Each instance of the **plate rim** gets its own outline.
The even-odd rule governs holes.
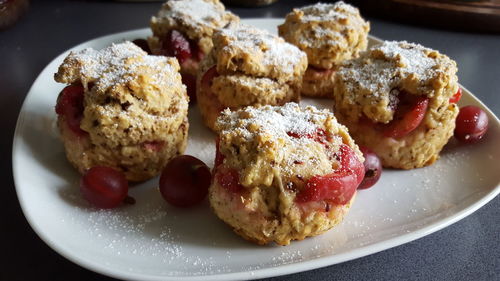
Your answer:
[[[487,193],[478,200],[452,215],[414,231],[361,247],[331,256],[325,256],[303,261],[247,271],[243,271],[206,275],[184,276],[163,276],[140,273],[111,270],[106,266],[80,258],[52,240],[31,215],[18,182],[20,177],[17,161],[20,161],[15,156],[19,148],[20,132],[26,113],[25,109],[27,102],[33,94],[33,88],[41,79],[40,75],[60,58],[66,56],[69,52],[93,41],[109,40],[108,37],[129,37],[134,33],[150,32],[149,28],[145,27],[103,35],[80,43],[64,51],[52,59],[39,73],[29,89],[20,109],[17,120],[12,142],[12,166],[13,180],[19,202],[24,216],[33,230],[41,240],[57,253],[74,263],[87,269],[104,275],[127,280],[212,280],[253,279],[278,276],[312,270],[345,262],[383,251],[416,240],[440,230],[457,222],[473,213],[496,197],[500,192],[500,182]],[[485,104],[464,87],[459,85],[471,99],[482,107],[490,117],[490,126],[494,125],[500,127],[500,120]],[[242,22],[263,21],[283,21],[283,18],[242,18]],[[384,41],[373,35],[369,35],[372,39]]]

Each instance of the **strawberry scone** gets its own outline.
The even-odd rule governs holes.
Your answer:
[[[150,24],[154,36],[148,38],[149,46],[153,54],[160,55],[173,56],[177,58],[181,66],[181,73],[183,78],[183,82],[188,86],[188,92],[194,91],[197,71],[200,60],[212,50],[212,36],[215,30],[222,28],[230,24],[239,22],[239,17],[225,10],[224,5],[217,0],[171,0],[164,3],[156,16],[151,17]],[[190,94],[193,99],[196,96]]]
[[[357,144],[371,148],[380,158],[384,167],[407,169],[419,168],[434,163],[439,157],[439,153],[453,133],[455,126],[455,119],[458,113],[457,98],[460,93],[456,75],[457,69],[456,63],[448,57],[434,50],[412,43],[391,41],[372,47],[358,58],[346,62],[337,72],[335,86],[335,114],[341,123],[347,126]]]
[[[300,91],[302,80],[302,76],[307,66],[307,56],[296,47],[286,42],[282,39],[265,31],[245,25],[238,25],[215,32],[213,39],[214,46],[212,50],[202,62],[197,82],[197,96],[198,104],[205,123],[209,128],[214,129],[215,120],[223,109],[228,108],[233,110],[247,106],[282,105],[291,101],[298,102],[300,98]]]
[[[123,172],[129,181],[142,181],[157,175],[168,161],[185,150],[188,130],[188,98],[179,73],[179,65],[176,59],[149,55],[131,42],[119,43],[98,51],[90,48],[77,52],[71,52],[60,66],[54,78],[57,82],[69,84],[59,95],[56,107],[59,128],[69,162],[81,173],[94,166],[107,166]]]
[[[212,182],[209,191],[210,204],[217,216],[233,228],[235,232],[247,240],[260,244],[266,244],[273,241],[281,245],[288,245],[291,240],[300,240],[323,233],[342,221],[353,201],[356,190],[364,175],[363,156],[343,125],[339,124],[331,113],[326,110],[320,111],[313,107],[300,108],[296,103],[290,103],[280,106],[247,107],[236,111],[224,110],[216,123],[216,129],[218,133],[217,149]]]
[[[308,57],[309,66],[303,77],[302,94],[311,97],[333,97],[335,72],[337,68],[343,61],[357,57],[361,51],[365,50],[368,42],[367,38],[370,27],[369,23],[362,18],[357,8],[341,1],[331,4],[319,3],[294,10],[287,15],[284,23],[277,28],[280,36],[306,53]]]

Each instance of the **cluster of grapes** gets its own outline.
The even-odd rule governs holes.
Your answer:
[[[200,160],[190,155],[181,155],[171,160],[164,169],[160,177],[159,184],[160,193],[167,202],[178,207],[189,207],[198,204],[206,197],[211,180],[211,174],[207,165]],[[89,169],[82,177],[80,183],[80,189],[82,194],[85,199],[95,206],[101,208],[113,208],[117,207],[123,203],[133,203],[136,201],[127,195],[129,186],[124,174],[109,167],[97,166]]]

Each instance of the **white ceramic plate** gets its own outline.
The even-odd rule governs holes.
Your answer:
[[[197,208],[182,210],[168,206],[161,197],[157,188],[157,178],[133,187],[129,193],[137,199],[137,204],[107,211],[92,208],[79,194],[78,185],[79,175],[66,161],[62,145],[56,132],[54,107],[57,95],[64,85],[54,83],[53,76],[67,51],[52,61],[41,73],[30,90],[20,113],[14,138],[13,155],[13,171],[18,197],[26,217],[37,234],[52,248],[70,260],[93,271],[123,279],[146,280],[184,279],[210,280],[262,278],[307,270],[334,264],[364,256],[420,238],[464,218],[499,194],[500,175],[498,169],[500,130],[499,120],[466,89],[461,104],[477,104],[488,112],[491,126],[484,139],[476,145],[462,146],[453,141],[446,146],[439,161],[429,167],[408,171],[385,170],[381,180],[373,188],[359,192],[355,204],[342,224],[323,235],[293,243],[289,246],[255,246],[237,236],[211,213],[207,202]],[[202,125],[197,108],[193,106],[189,113],[190,128],[187,154],[193,155],[212,165],[214,156],[214,135]],[[147,28],[103,37],[83,43],[72,49],[79,50],[86,47],[101,48],[126,39],[144,38],[150,33]],[[243,21],[275,32],[279,19],[260,19]],[[306,100],[302,103],[331,108],[331,104],[324,100]]]

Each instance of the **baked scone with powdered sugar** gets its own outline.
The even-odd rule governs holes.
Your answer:
[[[188,98],[179,73],[179,65],[176,59],[159,56],[150,56],[131,42],[116,44],[98,51],[90,48],[71,53],[67,56],[55,75],[55,81],[69,85],[59,95],[56,107],[59,128],[69,162],[75,166],[81,173],[94,166],[108,166],[124,173],[129,181],[142,181],[156,176],[171,158],[184,152],[186,146],[188,129]]]
[[[362,18],[357,8],[341,1],[331,4],[320,3],[295,9],[287,15],[284,23],[277,28],[280,36],[306,53],[308,57],[309,66],[304,75],[302,89],[302,95],[316,97],[333,97],[333,88],[336,69],[343,61],[357,57],[361,51],[365,50],[368,42],[367,38],[370,27],[369,23]]]
[[[405,42],[386,41],[361,54],[359,58],[348,61],[337,71],[335,86],[335,114],[341,123],[347,126],[356,143],[371,148],[380,158],[384,167],[410,169],[430,165],[438,159],[439,153],[453,133],[456,117],[459,111],[454,96],[458,94],[459,89],[456,64],[453,60],[437,51],[416,44]]]
[[[288,103],[282,106],[247,107],[236,111],[224,110],[215,125],[218,137],[212,183],[209,189],[209,198],[211,206],[218,217],[232,227],[235,232],[247,240],[260,244],[272,242],[282,245],[288,245],[291,240],[298,240],[321,234],[341,222],[353,202],[357,187],[364,177],[363,156],[343,125],[339,124],[331,112],[327,110],[320,111],[313,107],[300,108],[296,103]]]
[[[225,107],[234,110],[245,106],[282,105],[291,101],[299,102],[302,76],[307,66],[307,56],[296,47],[286,42],[282,39],[265,31],[245,25],[237,25],[229,28],[220,30],[214,33],[213,40],[214,47],[207,57],[202,61],[197,82],[197,96],[198,104],[206,125],[213,130],[216,118]]]
[[[184,82],[188,87],[188,91],[195,91],[195,84],[198,67],[200,61],[212,48],[212,36],[215,30],[222,28],[231,24],[239,23],[239,17],[228,11],[226,11],[224,5],[217,0],[171,0],[164,3],[156,16],[152,17],[150,23],[153,34],[148,40],[149,47],[154,54],[159,55],[174,56],[178,59],[181,66],[181,72]],[[194,93],[189,97],[195,97]]]

